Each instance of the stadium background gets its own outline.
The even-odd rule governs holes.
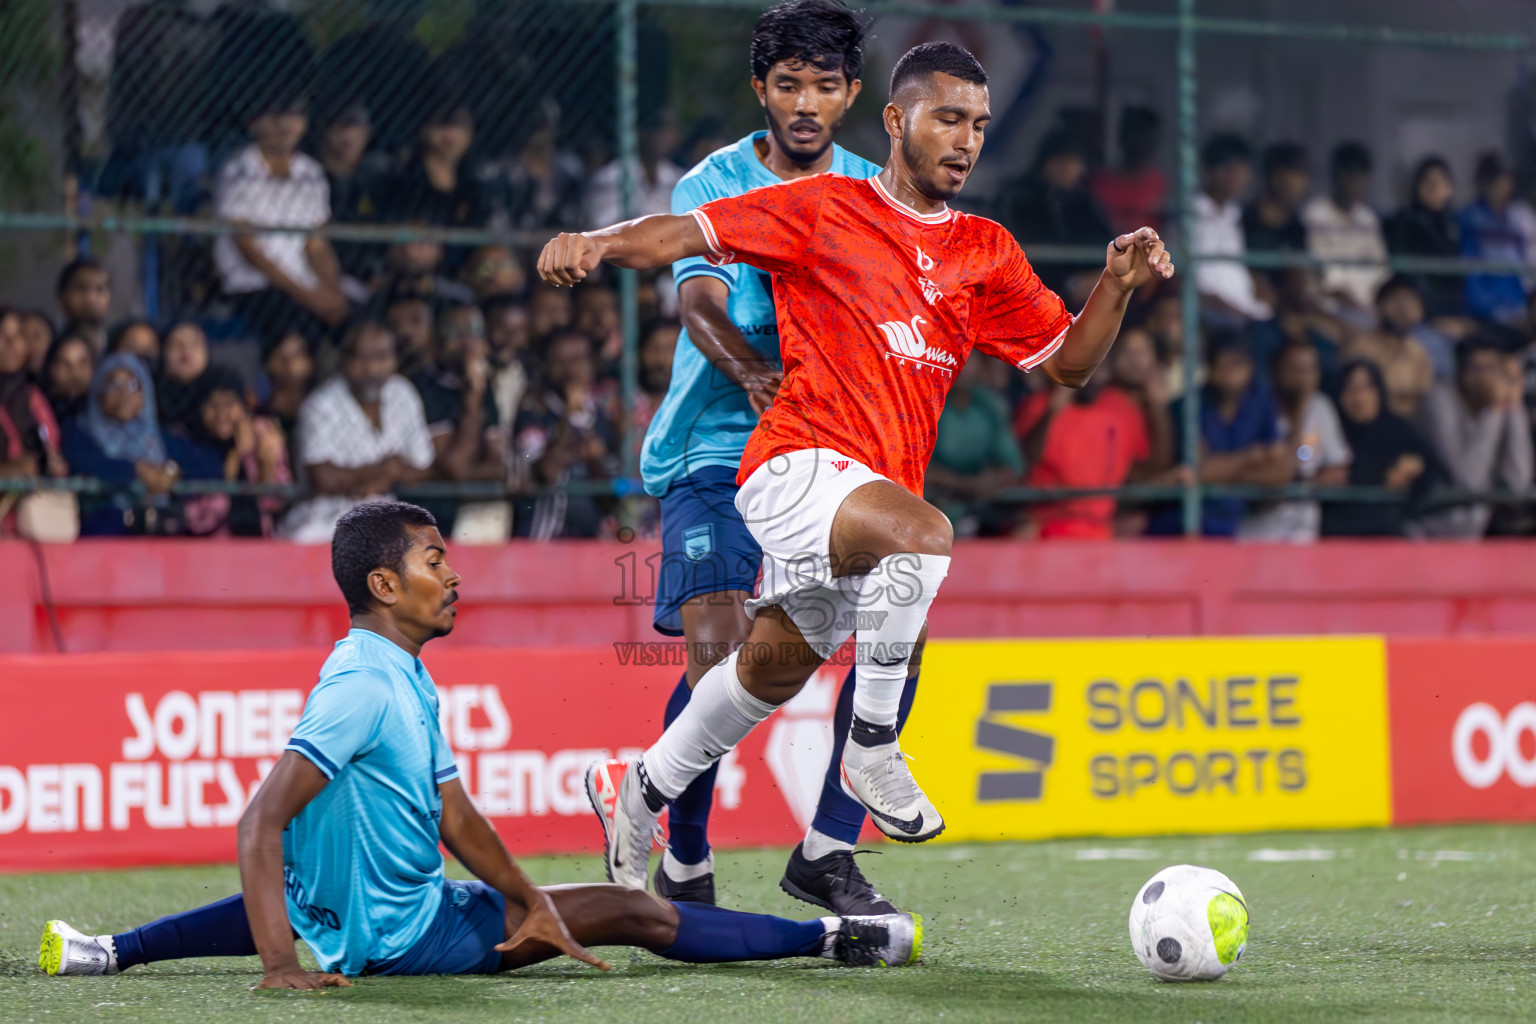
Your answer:
[[[1536,817],[1536,716],[1525,677],[1536,576],[1530,542],[1327,541],[1305,547],[1143,540],[1070,545],[999,538],[962,543],[935,618],[929,665],[911,740],[956,808],[955,839],[1359,826]],[[306,81],[317,119],[365,98],[379,151],[408,148],[426,97],[444,89],[474,110],[477,166],[513,165],[530,132],[553,123],[559,146],[596,168],[616,159],[618,207],[634,210],[642,139],[668,127],[682,143],[733,139],[761,122],[747,85],[743,46],[759,3],[320,2],[185,5],[15,0],[0,11],[0,295],[20,308],[52,307],[53,279],[65,259],[89,252],[112,272],[115,317],[201,315],[219,361],[255,370],[262,352],[218,302],[207,245],[232,227],[209,214],[208,178],[243,139],[239,123],[253,92],[285,79]],[[0,871],[229,860],[234,814],[277,748],[329,643],[343,626],[323,548],[244,539],[86,540],[68,546],[0,539],[0,835]],[[1213,131],[1305,140],[1318,164],[1337,140],[1362,139],[1377,156],[1373,203],[1394,207],[1419,156],[1443,151],[1464,184],[1480,151],[1501,148],[1516,168],[1532,168],[1530,46],[1519,1],[1436,4],[1101,1],[1070,6],[868,4],[877,21],[865,77],[872,89],[850,115],[845,144],[877,157],[878,83],[909,42],[944,34],[976,44],[994,75],[995,136],[962,205],[986,213],[1043,139],[1064,128],[1111,140],[1116,111],[1147,105],[1166,125],[1159,165],[1170,183],[1165,229],[1180,265],[1186,387],[1200,366],[1199,253],[1183,237],[1199,186],[1198,146]],[[634,496],[635,445],[624,440],[610,476],[541,491],[623,499],[608,538],[459,548],[467,599],[460,629],[433,657],[447,729],[496,823],[523,853],[590,849],[594,836],[575,780],[588,759],[648,743],[678,664],[648,629],[644,503]],[[805,821],[807,764],[830,728],[829,675],[750,741],[722,775],[722,844],[788,844]],[[337,244],[506,245],[526,257],[556,225],[498,221],[456,228],[365,216],[320,229]],[[642,308],[657,301],[653,282],[617,272],[620,346],[613,377],[624,431],[636,431]],[[1198,532],[1203,486],[1107,487],[1125,500],[1178,499],[1186,531]],[[1379,489],[1228,488],[1236,497],[1402,500]],[[1394,269],[1421,274],[1528,273],[1527,265],[1392,258]],[[75,478],[0,480],[0,491],[100,493],[100,484]],[[1020,238],[1037,263],[1098,261],[1101,250]],[[181,491],[296,497],[301,487],[186,482]],[[499,484],[429,486],[416,494],[502,498]],[[1253,267],[1322,266],[1306,253],[1245,256]],[[1025,637],[1156,637],[1158,642],[1029,643]],[[1520,489],[1481,497],[1510,510],[1514,533],[1527,495]],[[1040,501],[1040,489],[1010,486],[993,497],[1003,507]],[[1197,466],[1194,429],[1183,460]]]

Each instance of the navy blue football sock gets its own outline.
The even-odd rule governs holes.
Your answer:
[[[826,930],[821,920],[801,922],[772,916],[733,911],[696,903],[672,903],[680,916],[676,939],[670,947],[656,952],[667,959],[693,963],[715,963],[739,961],[779,959],[800,956],[819,956],[824,946]]]
[[[113,937],[119,968],[124,969],[139,964],[187,958],[222,956],[248,956],[257,954],[241,894],[236,894],[211,904],[164,917]]]
[[[863,805],[846,793],[841,784],[840,767],[844,748],[852,726],[856,668],[851,666],[839,692],[833,720],[833,749],[815,815],[811,827],[826,836],[850,844],[856,844],[866,816]],[[904,726],[914,701],[919,676],[913,675],[906,680],[900,700],[896,729],[898,734]]]
[[[692,865],[702,863],[710,852],[707,831],[718,767],[718,762],[693,780],[676,799],[668,805],[668,848],[679,863]],[[670,726],[688,704],[692,693],[684,673],[668,702],[664,718],[664,726]]]

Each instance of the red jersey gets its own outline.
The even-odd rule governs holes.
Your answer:
[[[1117,486],[1125,482],[1133,465],[1151,456],[1151,444],[1141,405],[1116,387],[1107,387],[1089,404],[1073,402],[1053,416],[1040,458],[1030,466],[1025,480],[1030,486],[1088,488]],[[1033,507],[1031,517],[1039,524],[1041,539],[1060,537],[1108,540],[1112,535],[1116,499],[1109,496],[1076,498]],[[1021,441],[1046,413],[1050,396],[1045,392],[1031,395],[1021,406],[1014,428]]]
[[[951,210],[924,216],[891,198],[876,178],[862,180],[828,173],[782,183],[706,203],[692,212],[710,245],[712,263],[740,261],[771,273],[784,375],[778,394],[744,448],[738,484],[774,455],[811,448],[835,448],[920,496],[946,394],[973,346],[1028,371],[1057,350],[1073,320],[1059,297],[1042,285],[1012,236],[996,222]]]

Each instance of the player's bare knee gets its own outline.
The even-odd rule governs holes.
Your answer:
[[[949,556],[952,550],[953,538],[953,527],[948,518],[936,510],[931,510],[931,514],[915,519],[907,524],[902,531],[900,551],[920,554]]]
[[[754,697],[769,704],[781,705],[798,694],[814,670],[814,666],[800,664],[799,659],[783,656],[783,652],[765,652],[763,657],[739,658],[738,663],[738,677],[744,689]],[[744,652],[750,643],[742,648]]]

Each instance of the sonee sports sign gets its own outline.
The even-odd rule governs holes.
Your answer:
[[[923,683],[902,746],[915,757],[914,773],[948,821],[944,839],[1034,838],[1069,835],[1118,835],[1378,825],[1388,822],[1384,649],[1380,639],[1305,639],[931,643],[924,659]]]

